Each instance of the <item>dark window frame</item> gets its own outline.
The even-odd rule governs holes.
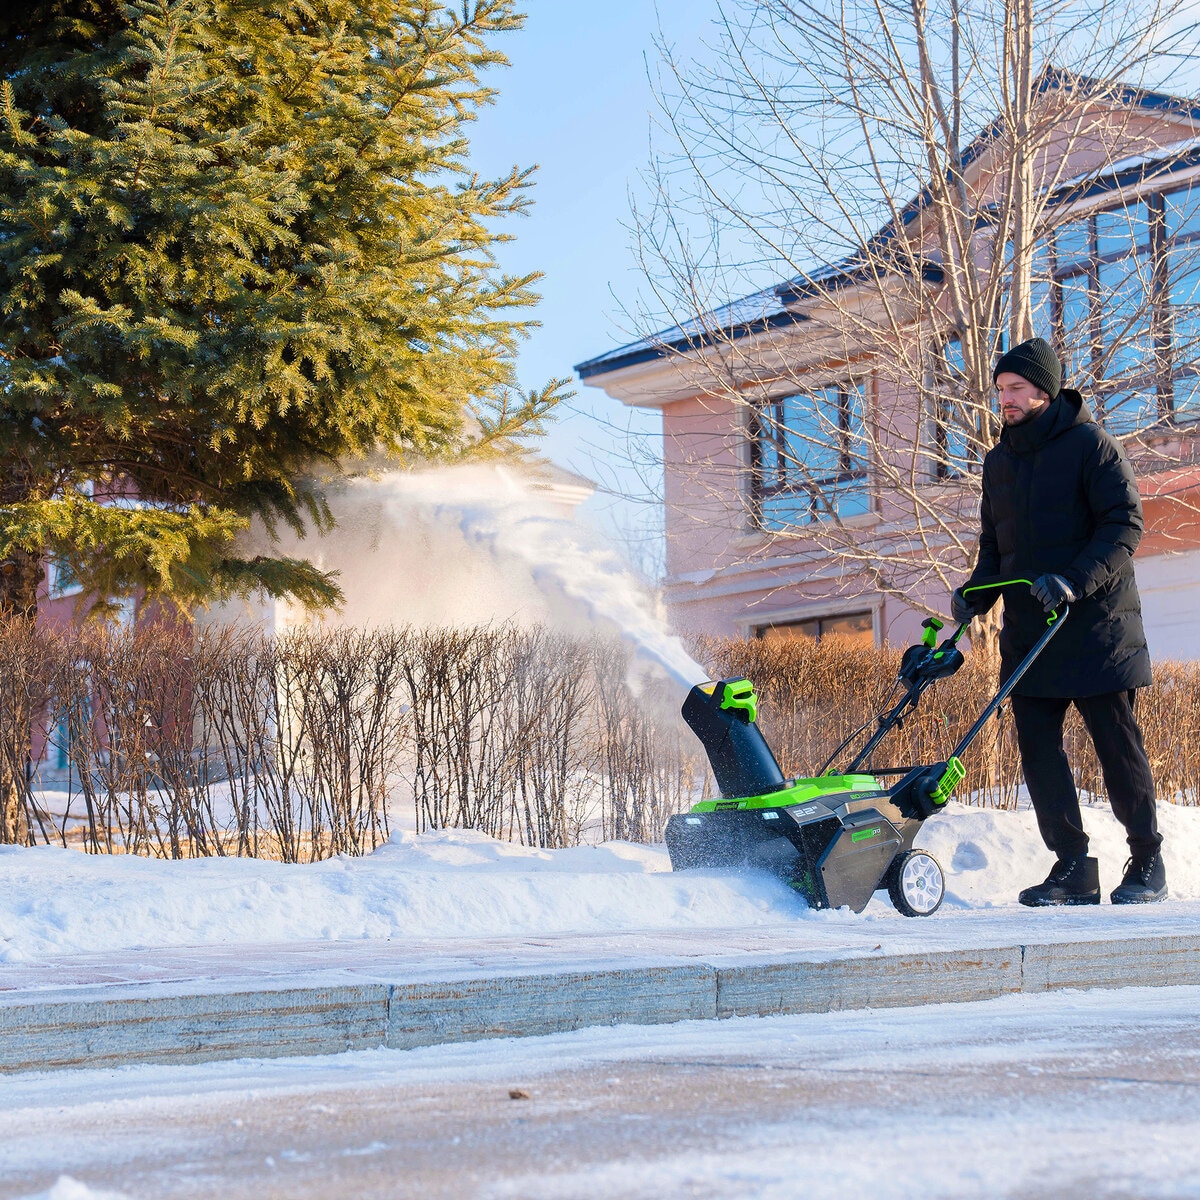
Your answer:
[[[958,345],[961,363],[961,339],[957,333],[950,333],[939,345],[933,370],[935,393],[929,420],[933,433],[932,449],[936,456],[930,476],[933,482],[953,482],[981,472],[983,459],[977,431],[976,435],[966,442],[966,453],[961,456],[954,456],[951,446],[951,428],[952,424],[951,401],[942,392],[939,386],[943,382],[949,387],[957,377],[965,379],[965,369],[953,362],[948,352],[951,346]],[[955,461],[963,463],[962,467],[955,467]],[[1003,336],[1000,345],[1005,345]]]
[[[761,402],[751,408],[748,425],[751,509],[755,527],[770,532],[803,528],[838,516],[835,505],[830,498],[851,491],[854,484],[863,483],[866,494],[866,513],[873,510],[873,500],[869,488],[869,465],[863,455],[854,454],[854,406],[850,397],[857,393],[861,407],[858,417],[864,428],[868,417],[868,380],[843,378],[818,387],[786,393]],[[790,462],[787,441],[788,426],[784,414],[787,403],[802,398],[816,408],[819,397],[835,390],[837,394],[837,470],[816,476],[810,475],[802,463]],[[805,517],[769,526],[764,506],[778,496],[798,499],[808,496],[808,505]],[[771,446],[774,468],[764,464],[764,445]]]
[[[857,618],[865,619],[867,627],[863,632],[869,632],[873,643],[876,639],[875,618],[875,609],[868,608],[847,611],[827,612],[817,616],[767,622],[753,627],[753,636],[755,640],[764,640],[768,635],[770,630],[800,628],[811,625],[816,627],[811,639],[818,643],[826,636],[846,636],[842,630],[822,628],[827,623],[833,624]],[[809,636],[806,632],[799,636]]]
[[[1064,286],[1082,279],[1089,302],[1087,360],[1093,380],[1101,376],[1106,351],[1104,323],[1108,298],[1100,285],[1101,267],[1143,254],[1149,259],[1148,302],[1149,362],[1141,372],[1103,378],[1089,398],[1102,425],[1116,414],[1108,405],[1112,397],[1153,389],[1155,413],[1159,424],[1192,423],[1200,419],[1200,411],[1191,408],[1182,413],[1176,397],[1176,383],[1200,378],[1200,356],[1186,359],[1177,352],[1175,330],[1177,305],[1171,303],[1171,251],[1178,246],[1195,246],[1200,265],[1200,227],[1173,235],[1168,233],[1166,212],[1170,198],[1193,192],[1200,208],[1200,181],[1190,181],[1179,186],[1122,201],[1075,216],[1056,228],[1046,239],[1051,281],[1053,335],[1059,355],[1066,361],[1068,348]],[[1109,213],[1123,213],[1144,203],[1147,215],[1147,238],[1117,250],[1100,253],[1098,219]],[[1059,239],[1064,230],[1082,227],[1087,229],[1087,254],[1059,266]]]

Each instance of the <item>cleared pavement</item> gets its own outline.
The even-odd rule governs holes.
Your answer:
[[[1184,903],[1134,910],[948,912],[927,920],[846,919],[842,917],[742,932],[556,937],[495,942],[348,942],[206,948],[173,947],[0,967],[0,1071],[331,1053],[379,1047],[398,1049],[487,1038],[542,1035],[585,1027],[959,1002],[1070,988],[1200,984],[1200,905]]]

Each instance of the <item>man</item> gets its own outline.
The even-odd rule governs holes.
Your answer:
[[[1121,447],[1095,423],[1079,392],[1062,388],[1061,365],[1048,343],[1037,337],[1010,350],[998,360],[993,373],[1004,427],[983,468],[979,555],[972,577],[951,597],[954,620],[965,621],[994,604],[997,591],[965,592],[975,581],[1027,579],[1034,585],[1004,588],[1004,618],[1000,641],[1002,681],[1007,678],[1045,630],[1048,612],[1069,603],[1071,615],[1012,693],[1011,703],[1024,775],[1045,844],[1058,856],[1046,880],[1019,893],[1020,903],[1032,906],[1100,903],[1098,861],[1089,855],[1076,789],[1062,743],[1064,717],[1071,703],[1079,710],[1096,749],[1112,809],[1126,830],[1131,855],[1121,883],[1111,894],[1113,904],[1159,901],[1167,895],[1152,776],[1134,711],[1135,690],[1152,682],[1132,559],[1144,527],[1135,476]]]

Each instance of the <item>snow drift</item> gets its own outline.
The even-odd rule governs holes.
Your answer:
[[[713,871],[671,873],[665,848],[618,843],[548,852],[526,848],[467,831],[446,830],[419,836],[404,832],[370,856],[296,865],[234,858],[167,861],[125,856],[92,856],[52,847],[0,847],[0,963],[92,952],[171,946],[280,943],[318,940],[500,938],[560,934],[744,928],[810,921],[843,927],[866,919],[904,920],[879,896],[862,913],[809,911],[796,893],[765,874],[738,875]],[[1052,859],[1040,842],[1032,812],[979,809],[951,803],[946,812],[926,822],[917,841],[940,860],[947,874],[948,899],[930,921],[951,921],[967,910],[1014,906],[1019,888],[1042,878]],[[1200,899],[1200,809],[1162,804],[1160,817],[1172,899]],[[1083,810],[1106,893],[1117,884],[1127,854],[1121,830],[1106,805]]]

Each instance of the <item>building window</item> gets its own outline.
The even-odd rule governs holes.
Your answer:
[[[82,585],[76,577],[69,563],[63,559],[51,557],[46,563],[48,597],[54,599],[77,594],[82,590]]]
[[[1190,420],[1200,417],[1200,230],[1200,187],[1189,187],[1075,219],[1054,232],[1050,263],[1053,284],[1054,338],[1063,359],[1065,382],[1079,385],[1110,432],[1120,435],[1171,418]]]
[[[55,729],[47,744],[46,758],[49,759],[53,750],[56,770],[64,771],[70,766],[70,751],[71,747],[70,724],[69,719],[65,716],[61,716],[56,724]]]
[[[67,711],[61,713],[47,739],[43,758],[48,764],[52,759],[55,768],[60,772],[70,769],[73,738],[91,721],[92,713],[91,701],[86,698],[82,700],[75,700]]]
[[[820,642],[823,637],[834,636],[845,638],[857,644],[874,645],[874,625],[872,613],[868,611],[832,615],[796,621],[789,621],[762,625],[754,628],[754,637],[764,640],[806,639]]]
[[[870,506],[866,465],[868,458],[864,426],[865,392],[862,384],[843,383],[771,400],[757,409],[752,416],[750,435],[752,505],[757,523],[766,530],[783,530],[835,517],[844,518],[867,513]]]
[[[1200,187],[1192,187],[1163,196],[1163,236],[1165,264],[1159,276],[1167,292],[1165,307],[1169,316],[1170,410],[1177,418],[1194,419],[1200,416]]]

